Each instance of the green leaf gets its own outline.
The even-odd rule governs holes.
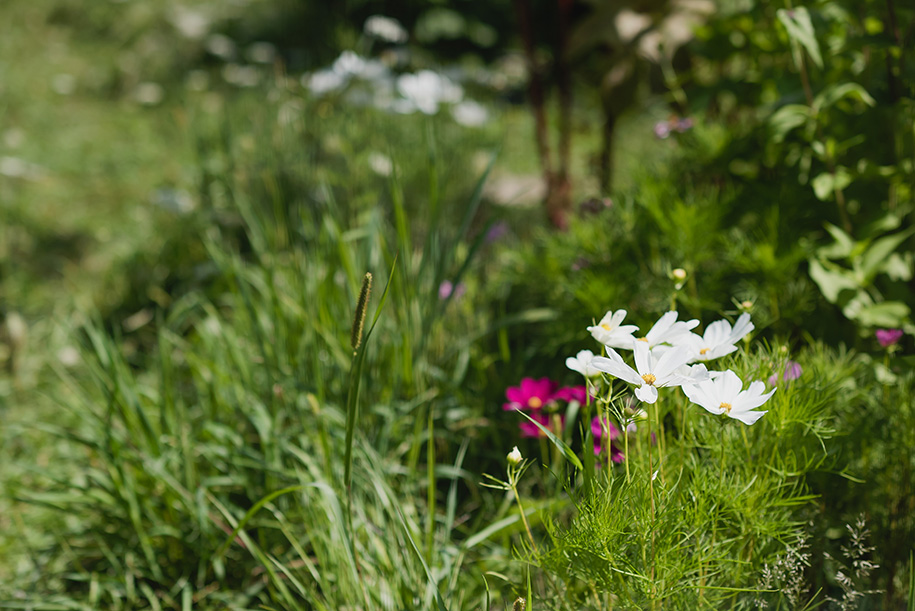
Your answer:
[[[552,432],[523,412],[518,410],[519,413],[537,426],[545,435],[560,451],[563,456],[579,470],[583,470],[583,466],[579,459],[567,444],[559,438]]]
[[[814,109],[821,110],[828,108],[841,99],[847,97],[856,97],[868,106],[875,106],[876,102],[861,85],[854,83],[843,83],[840,84],[828,86],[815,98],[813,105]]]
[[[851,182],[853,176],[842,166],[836,168],[836,173],[821,173],[812,180],[811,184],[818,199],[822,201],[826,201],[830,199],[836,190],[841,190],[847,187]]]
[[[912,253],[905,253],[904,256],[894,252],[887,258],[886,262],[881,268],[891,280],[904,282],[912,279],[914,264]]]
[[[826,299],[831,303],[837,303],[841,292],[846,290],[857,291],[859,287],[849,272],[826,262],[822,262],[816,259],[809,260],[809,273],[811,277],[818,286]],[[829,265],[828,270],[826,265]]]
[[[428,579],[430,588],[432,588],[434,592],[438,611],[449,611],[439,589],[436,581],[425,559],[419,550],[411,534],[400,506],[395,504],[403,531],[413,550],[420,562]]]
[[[849,258],[852,254],[855,248],[855,241],[846,233],[838,227],[830,223],[826,223],[825,228],[835,240],[833,244],[818,249],[817,254],[824,257],[832,259],[843,258]]]
[[[912,227],[907,230],[888,236],[879,239],[873,242],[863,255],[861,262],[861,268],[868,283],[870,282],[880,269],[884,267],[890,256],[897,248],[915,232],[915,227]]]
[[[804,47],[817,67],[824,68],[821,54],[809,13],[805,7],[799,7],[791,10],[779,9],[777,13],[777,17],[787,30],[789,37]]]
[[[787,134],[794,129],[805,124],[811,116],[810,110],[806,105],[794,104],[788,104],[780,108],[769,117],[769,125],[772,130],[774,142],[782,142]]]
[[[860,308],[857,313],[856,319],[861,325],[875,327],[896,328],[900,327],[908,316],[910,312],[909,306],[901,302],[892,301],[882,302],[883,303],[874,304]]]

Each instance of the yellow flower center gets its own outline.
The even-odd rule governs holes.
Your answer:
[[[611,331],[614,329],[607,323],[603,323],[605,324],[601,324],[600,327],[607,331]]]
[[[725,412],[726,413],[730,413],[732,409],[732,405],[730,403],[722,402],[719,407],[719,408],[724,410]]]
[[[528,401],[528,407],[535,409],[541,408],[543,404],[541,399],[537,397],[531,397]]]
[[[648,343],[649,340],[647,338],[643,337],[642,338],[638,338],[638,341],[640,341]]]
[[[641,376],[644,381],[647,385],[653,385],[656,381],[656,376],[652,374],[648,373]]]
[[[701,355],[704,355],[710,351],[710,349],[708,348],[704,348],[699,351],[700,356]]]

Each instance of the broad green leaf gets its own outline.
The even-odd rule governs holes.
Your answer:
[[[830,223],[826,223],[824,227],[835,240],[833,244],[818,249],[817,254],[831,259],[842,258],[847,258],[851,256],[855,247],[855,242],[848,234],[838,227]]]
[[[876,327],[897,328],[901,326],[910,313],[909,307],[905,304],[901,302],[892,301],[882,302],[883,303],[874,304],[860,308],[857,313],[856,320],[861,324],[867,326]]]
[[[861,262],[861,268],[865,276],[865,280],[869,283],[877,273],[885,264],[890,256],[897,248],[915,232],[915,227],[912,227],[907,230],[888,236],[879,239],[873,242],[863,255]]]
[[[818,199],[822,201],[826,201],[830,199],[835,191],[843,189],[851,183],[852,176],[845,168],[841,166],[837,168],[835,173],[821,173],[812,180],[811,184]]]
[[[825,268],[824,262],[812,258],[809,262],[809,274],[814,281],[819,287],[824,296],[830,303],[838,303],[840,293],[845,290],[857,291],[859,287],[851,276],[851,272],[846,271],[834,265],[830,265],[830,269]]]
[[[824,68],[820,50],[809,13],[805,7],[799,7],[791,10],[780,9],[776,12],[778,19],[785,27],[790,37],[804,47],[817,67]]]
[[[905,253],[904,256],[894,252],[887,258],[886,262],[881,268],[891,280],[898,281],[908,281],[912,279],[914,263],[912,253]]]
[[[787,134],[794,129],[805,124],[810,117],[810,110],[806,105],[794,104],[788,104],[780,108],[769,117],[769,124],[772,130],[774,142],[782,142]]]
[[[815,98],[813,105],[816,110],[822,110],[828,108],[834,104],[839,100],[846,97],[856,97],[869,106],[874,106],[876,102],[861,85],[854,83],[844,83],[840,84],[828,86]]]

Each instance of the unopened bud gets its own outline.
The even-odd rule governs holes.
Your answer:
[[[522,597],[518,597],[513,604],[512,611],[525,611],[526,607],[526,600]]]
[[[752,309],[753,305],[754,305],[752,301],[746,300],[741,302],[740,307],[742,309],[746,311]]]
[[[516,466],[522,462],[523,457],[517,446],[514,446],[511,452],[507,456],[507,460],[512,466]]]
[[[687,273],[685,269],[681,268],[673,269],[671,273],[674,280],[680,282],[684,281],[687,277]]]

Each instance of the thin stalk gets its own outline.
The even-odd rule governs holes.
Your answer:
[[[427,430],[428,435],[427,448],[427,505],[426,538],[427,557],[430,563],[433,561],[436,494],[434,430],[434,411],[431,402],[428,409]]]
[[[539,554],[538,548],[534,539],[521,501],[521,497],[518,491],[515,477],[512,474],[509,478],[509,483],[516,500],[524,527],[535,554]]]
[[[654,590],[655,586],[655,531],[656,513],[655,498],[653,486],[653,474],[654,470],[653,466],[652,447],[652,436],[651,417],[649,413],[648,422],[648,437],[647,441],[648,449],[648,458],[649,468],[648,472],[651,512],[651,521],[650,525],[651,531],[651,553],[650,574],[652,597],[652,609],[655,608]]]

